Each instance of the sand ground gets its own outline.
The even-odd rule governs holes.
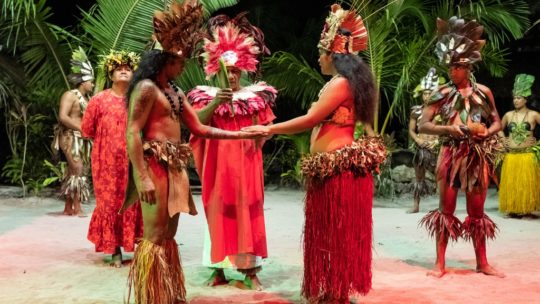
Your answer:
[[[427,211],[436,207],[438,203],[436,196],[422,200],[420,214],[405,214],[411,202],[410,197],[388,200],[376,199],[374,203],[373,290],[366,296],[356,298],[361,303],[540,303],[540,271],[538,267],[540,256],[540,220],[508,219],[497,213],[498,198],[495,190],[490,190],[486,204],[486,210],[499,226],[500,232],[496,241],[488,243],[488,257],[492,265],[507,275],[504,279],[474,273],[475,261],[472,245],[463,241],[448,246],[447,263],[452,272],[439,280],[425,275],[434,260],[434,241],[428,238],[427,233],[417,226],[419,220]],[[62,216],[63,202],[52,198],[20,198],[2,197],[0,201],[0,303],[122,303],[125,295],[128,266],[117,269],[108,266],[106,256],[94,252],[94,246],[85,239],[90,217],[82,218]],[[182,215],[177,240],[179,244],[186,277],[189,303],[301,303],[300,290],[302,269],[301,235],[303,220],[303,192],[294,190],[267,189],[265,209],[269,255],[259,276],[265,287],[264,292],[244,291],[231,286],[205,287],[204,282],[211,272],[201,265],[205,217],[202,213],[200,195],[195,198],[201,214],[195,217]],[[465,216],[464,197],[459,197],[457,215],[462,220]],[[83,206],[89,215],[93,209],[93,204]]]

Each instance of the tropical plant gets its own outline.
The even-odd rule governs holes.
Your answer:
[[[283,172],[281,174],[282,179],[287,180],[287,179],[292,181],[298,186],[303,184],[304,179],[301,168],[301,158],[309,153],[310,145],[310,140],[311,132],[306,132],[297,134],[289,135],[280,135],[276,137],[276,141],[284,141],[288,142],[292,144],[292,149],[293,153],[287,153],[283,154],[289,158],[287,161],[289,169],[282,168]]]
[[[422,75],[435,63],[434,58],[431,54],[435,40],[436,29],[434,20],[438,17],[445,19],[455,15],[468,19],[475,19],[484,25],[489,42],[483,53],[485,58],[484,64],[492,76],[502,77],[506,71],[506,59],[507,51],[501,47],[505,42],[520,38],[529,24],[528,17],[529,13],[527,3],[520,0],[505,1],[493,0],[473,1],[469,0],[451,1],[389,0],[384,5],[364,0],[355,0],[349,3],[354,8],[364,17],[369,36],[369,48],[364,54],[371,66],[381,90],[390,105],[380,132],[384,134],[389,121],[394,117],[398,117],[402,123],[406,121],[409,107],[414,102],[411,98],[410,93]],[[374,129],[379,130],[378,115],[376,115]]]
[[[149,48],[151,41],[153,29],[152,21],[155,10],[164,10],[173,0],[97,0],[97,3],[87,12],[83,12],[82,26],[92,43],[93,48],[92,53],[97,56],[108,53],[111,50],[125,50],[140,53]],[[185,70],[190,73],[183,73],[179,82],[193,84],[200,84],[205,82],[195,82],[201,80],[201,73],[196,70],[200,68],[195,61],[191,61],[186,64]],[[238,0],[201,0],[206,16],[207,16],[219,9],[237,4]],[[97,72],[96,83],[96,90],[100,92],[104,87],[106,79],[104,69],[100,66]],[[190,87],[181,87],[184,89],[192,88],[194,85]],[[195,77],[192,82],[189,77]]]
[[[375,116],[374,129],[381,133],[385,133],[391,120],[397,117],[401,124],[407,120],[410,106],[415,103],[410,94],[419,80],[431,66],[438,66],[433,52],[436,33],[435,21],[437,17],[447,19],[455,14],[468,19],[476,19],[485,26],[485,30],[489,42],[483,51],[484,65],[492,76],[501,77],[506,72],[508,51],[501,47],[508,41],[520,38],[529,25],[527,3],[521,0],[500,1],[496,0],[473,1],[469,0],[456,1],[444,0],[440,1],[428,0],[398,0],[378,1],[355,0],[346,2],[363,16],[369,35],[369,48],[361,54],[370,65],[380,91],[379,107]],[[298,102],[301,107],[306,108],[309,103],[316,99],[316,94],[324,82],[316,70],[302,58],[285,52],[279,52],[265,61],[265,80],[281,89],[280,94]],[[388,104],[382,126],[379,122],[381,105],[385,100]],[[440,74],[446,73],[439,66]]]

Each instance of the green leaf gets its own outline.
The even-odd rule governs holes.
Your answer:
[[[290,53],[281,51],[275,53],[270,57],[266,58],[263,62],[264,80],[278,89],[281,96],[285,96],[298,103],[303,109],[307,109],[313,101],[317,101],[318,97],[318,93],[324,84],[325,81],[320,73],[309,65],[302,57],[298,58],[294,55]]]

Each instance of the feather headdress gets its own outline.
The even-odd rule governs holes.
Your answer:
[[[215,74],[219,69],[219,60],[222,59],[226,66],[233,66],[245,71],[252,72],[256,72],[259,61],[257,57],[263,54],[271,54],[264,42],[264,35],[258,27],[252,25],[245,17],[246,13],[242,12],[232,19],[225,15],[219,15],[211,18],[208,23],[211,37],[204,39],[204,52],[202,55],[206,62],[205,71],[208,76]]]
[[[67,76],[69,82],[76,86],[84,82],[94,80],[94,74],[92,66],[86,54],[83,49],[79,45],[79,48],[74,50],[72,54],[71,62],[71,71],[72,73]]]
[[[339,4],[332,4],[330,14],[326,19],[325,23],[318,46],[320,48],[334,53],[347,54],[357,54],[358,52],[366,49],[368,42],[368,32],[364,25],[362,18],[353,10],[343,10]]]
[[[439,18],[437,20],[437,28],[438,40],[435,51],[441,63],[446,65],[459,64],[473,64],[482,60],[481,54],[481,50],[485,44],[485,40],[480,39],[483,32],[483,27],[474,20],[467,22],[463,19],[453,16],[447,22]]]
[[[440,78],[437,74],[437,73],[434,67],[430,68],[427,74],[421,80],[420,84],[414,89],[414,93],[413,97],[415,98],[419,96],[421,92],[425,91],[426,90],[433,91],[437,90],[440,83]],[[445,79],[441,77],[443,81]]]
[[[190,57],[194,47],[201,37],[201,28],[203,21],[203,10],[202,5],[196,0],[186,0],[181,4],[177,2],[172,2],[167,11],[155,11],[153,20],[154,32],[153,36],[159,43],[163,50],[177,55],[186,58]]]

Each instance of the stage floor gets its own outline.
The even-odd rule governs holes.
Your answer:
[[[434,241],[428,238],[426,231],[418,228],[418,222],[427,210],[436,208],[438,201],[436,197],[424,199],[421,204],[421,212],[417,214],[405,214],[406,210],[412,202],[412,198],[400,198],[393,201],[376,199],[374,208],[373,289],[367,296],[356,298],[362,303],[540,303],[540,272],[538,268],[540,257],[540,220],[506,219],[497,212],[498,200],[496,192],[490,189],[486,206],[487,213],[499,225],[500,233],[496,240],[488,243],[488,257],[491,264],[508,276],[503,279],[474,273],[475,262],[472,244],[460,240],[457,244],[449,245],[447,253],[447,265],[452,271],[441,279],[425,276],[435,258]],[[90,217],[81,218],[62,216],[63,202],[50,198],[1,198],[0,203],[0,303],[122,303],[125,295],[128,266],[118,269],[110,267],[102,254],[94,252],[94,247],[86,238]],[[200,214],[194,217],[182,215],[177,236],[186,278],[189,303],[301,303],[300,290],[302,270],[301,236],[303,217],[303,192],[291,190],[268,190],[266,194],[265,212],[269,255],[259,276],[265,287],[264,292],[244,291],[231,286],[205,287],[204,283],[211,271],[201,266],[205,220],[199,194],[195,198]],[[465,216],[464,196],[459,196],[457,216],[463,220]],[[89,216],[94,206],[90,204],[84,206]]]

